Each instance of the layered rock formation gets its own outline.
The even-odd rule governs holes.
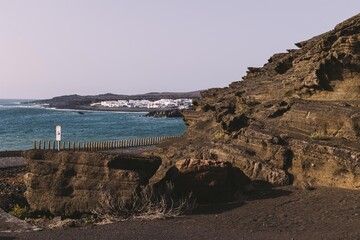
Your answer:
[[[167,170],[178,160],[191,159],[226,161],[241,169],[250,179],[267,181],[275,185],[283,185],[295,183],[310,185],[334,186],[352,188],[360,188],[360,14],[338,25],[331,31],[296,44],[297,48],[284,53],[273,55],[262,68],[250,68],[242,81],[232,83],[226,88],[211,89],[202,93],[203,98],[194,103],[196,110],[192,112],[184,112],[188,130],[180,140],[164,143],[157,151],[163,160],[163,164],[152,181],[163,178]]]
[[[25,176],[25,183],[27,187],[25,195],[33,211],[49,212],[55,215],[75,215],[79,213],[88,213],[97,209],[99,205],[99,201],[105,201],[106,197],[110,197],[112,202],[115,199],[121,202],[129,201],[137,190],[148,183],[148,179],[155,173],[161,163],[161,159],[154,157],[149,158],[140,156],[107,154],[101,153],[77,152],[68,152],[64,151],[60,152],[32,150],[23,153],[30,171]]]
[[[276,186],[291,184],[298,184],[305,187],[320,186],[332,186],[356,189],[360,188],[360,14],[336,26],[333,30],[303,42],[297,43],[298,49],[290,50],[286,53],[274,54],[262,68],[250,68],[243,81],[235,82],[224,88],[211,89],[202,93],[203,98],[194,102],[195,111],[184,111],[183,113],[188,129],[182,137],[166,141],[159,146],[154,157],[152,153],[147,157],[78,152],[53,152],[31,151],[24,153],[30,172],[26,176],[25,181],[27,186],[26,197],[32,209],[36,211],[48,211],[56,215],[69,215],[92,211],[104,194],[110,193],[111,197],[123,201],[130,200],[133,192],[141,186],[149,183],[156,184],[169,180],[175,183],[174,189],[180,193],[191,191],[201,200],[216,199],[229,194],[248,183],[248,179],[268,182]]]

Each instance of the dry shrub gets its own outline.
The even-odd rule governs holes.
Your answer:
[[[146,220],[172,218],[191,212],[196,207],[196,199],[194,198],[192,193],[182,197],[176,197],[174,193],[174,184],[167,182],[162,189],[155,191],[152,186],[147,186],[143,187],[138,191],[134,192],[129,200],[124,200],[115,196],[109,192],[104,193],[99,200],[98,208],[93,211],[92,212],[104,220],[110,220],[115,221],[133,218],[134,219],[148,219]]]
[[[14,216],[21,219],[24,219],[29,216],[29,210],[26,206],[24,207],[20,206],[19,204],[15,204],[13,208],[11,209],[9,213]]]

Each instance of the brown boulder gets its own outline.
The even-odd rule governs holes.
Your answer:
[[[132,195],[139,187],[147,184],[149,179],[156,171],[161,163],[160,159],[156,157],[147,157],[85,152],[73,152],[63,151],[59,152],[32,150],[24,153],[29,172],[25,176],[25,183],[27,188],[25,195],[32,210],[34,211],[49,212],[55,215],[73,215],[83,213],[88,213],[97,209],[100,200],[107,196],[126,202],[131,199]]]

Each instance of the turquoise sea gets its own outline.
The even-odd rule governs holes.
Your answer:
[[[0,151],[11,150],[23,150],[32,148],[34,140],[55,140],[55,129],[56,125],[62,125],[62,141],[69,141],[85,142],[94,141],[108,141],[135,138],[175,135],[180,135],[186,130],[186,126],[181,118],[148,118],[143,116],[147,113],[111,112],[81,111],[73,110],[61,110],[46,108],[40,105],[28,104],[23,103],[30,100],[0,100]]]

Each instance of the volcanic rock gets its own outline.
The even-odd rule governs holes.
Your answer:
[[[100,153],[63,151],[59,152],[35,150],[31,150],[24,153],[29,172],[25,176],[25,183],[27,188],[25,195],[30,206],[33,211],[48,212],[54,215],[70,216],[82,213],[89,213],[97,209],[99,202],[107,196],[111,198],[124,202],[130,201],[133,194],[142,186],[147,184],[150,177],[154,174],[161,163],[160,159],[156,157],[145,157],[129,155],[121,155]]]
[[[163,182],[172,182],[174,185],[174,192],[179,196],[183,196],[191,192],[197,200],[199,202],[213,202],[233,199],[236,191],[246,186],[251,181],[240,169],[232,167],[232,166],[229,162],[225,162],[212,160],[201,160],[187,159],[176,162],[175,166],[171,167],[167,173],[166,177],[163,180]]]
[[[144,116],[149,117],[153,117],[158,118],[163,117],[172,118],[179,117],[183,117],[183,116],[180,110],[176,109],[171,110],[155,111],[151,111]]]
[[[176,161],[184,159],[211,159],[230,162],[253,180],[264,180],[274,185],[301,184],[305,183],[312,186],[333,186],[356,189],[360,187],[360,14],[336,26],[333,30],[297,44],[298,49],[291,49],[286,53],[274,54],[262,68],[250,68],[242,81],[231,83],[229,87],[212,89],[202,92],[202,99],[194,101],[195,112],[183,112],[188,129],[182,138],[163,143],[157,151],[163,160],[163,164],[152,180],[155,182],[164,177],[167,171]]]

